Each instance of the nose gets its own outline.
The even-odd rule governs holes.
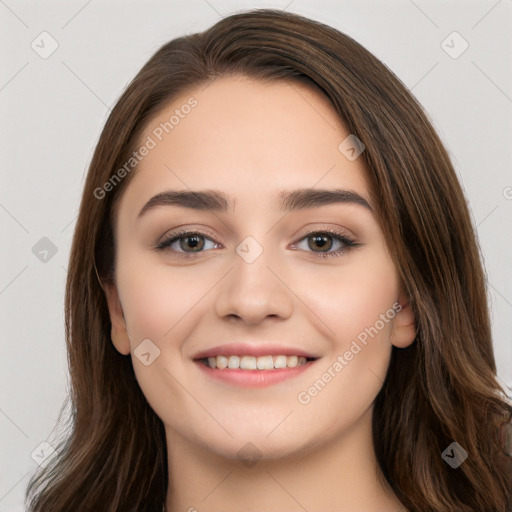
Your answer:
[[[274,260],[270,258],[270,251],[263,250],[262,254],[254,261],[248,262],[236,254],[233,259],[233,267],[222,281],[220,285],[215,307],[217,315],[221,318],[238,319],[244,323],[253,325],[258,324],[267,318],[271,318],[284,320],[291,316],[293,309],[293,293],[287,285],[285,277]]]

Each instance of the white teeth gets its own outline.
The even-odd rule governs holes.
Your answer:
[[[249,370],[253,370],[257,368],[257,362],[255,357],[247,356],[243,356],[240,360],[240,368],[242,369]]]
[[[232,369],[239,368],[240,366],[240,358],[237,356],[230,356],[228,362],[228,367]]]
[[[218,356],[215,358],[210,358],[215,360],[216,360],[216,364],[212,364],[210,363],[210,359],[209,357],[208,360],[211,367],[214,368],[216,367],[222,369],[226,368],[228,365],[228,359],[224,356]]]
[[[273,358],[274,362],[274,368],[285,368],[287,365],[287,360],[286,356],[282,355],[278,355],[280,356],[276,356]]]
[[[275,368],[274,367],[273,357],[269,355],[270,356],[261,356],[256,358],[257,369],[261,369],[268,370]]]
[[[255,370],[270,370],[282,368],[292,368],[306,364],[307,360],[304,356],[288,356],[282,355],[274,356],[270,355],[257,357],[251,356],[239,356],[233,355],[228,357],[220,355],[215,357],[207,357],[208,367],[223,369],[228,368],[232,369]]]
[[[287,366],[290,367],[296,367],[298,364],[298,356],[287,356]]]

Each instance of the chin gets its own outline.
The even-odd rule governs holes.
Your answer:
[[[206,450],[210,451],[223,458],[230,460],[239,460],[243,462],[247,460],[276,460],[305,453],[318,443],[308,437],[313,433],[294,430],[293,434],[285,432],[272,431],[276,424],[270,429],[262,429],[260,425],[251,426],[246,423],[242,428],[238,428],[233,424],[229,430],[234,434],[233,438],[227,435],[215,436],[207,435],[201,439],[201,443]]]

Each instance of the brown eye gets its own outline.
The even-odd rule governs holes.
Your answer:
[[[197,252],[201,251],[204,247],[205,243],[204,241],[204,237],[196,235],[192,236],[184,236],[179,239],[179,247],[184,251],[186,251],[191,248],[193,252]]]
[[[170,251],[182,256],[192,255],[195,253],[200,253],[204,252],[208,249],[217,247],[220,245],[207,236],[199,232],[187,232],[175,232],[170,234],[155,246],[155,249],[160,250]],[[207,244],[211,244],[208,247]]]
[[[324,258],[332,256],[341,256],[347,252],[352,248],[362,245],[349,238],[343,233],[339,232],[321,231],[311,232],[301,239],[297,245],[298,248],[317,257]],[[306,248],[300,247],[301,244],[307,240]]]
[[[331,235],[321,234],[316,234],[308,236],[308,246],[311,250],[315,250],[315,248],[319,248],[321,252],[325,252],[330,250],[333,244]]]

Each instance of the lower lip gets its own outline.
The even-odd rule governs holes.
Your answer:
[[[264,387],[279,383],[299,375],[308,369],[316,360],[311,360],[302,365],[292,368],[277,369],[271,370],[252,370],[232,369],[228,368],[222,369],[215,369],[210,367],[199,361],[195,361],[202,371],[211,377],[226,382],[243,387]]]

